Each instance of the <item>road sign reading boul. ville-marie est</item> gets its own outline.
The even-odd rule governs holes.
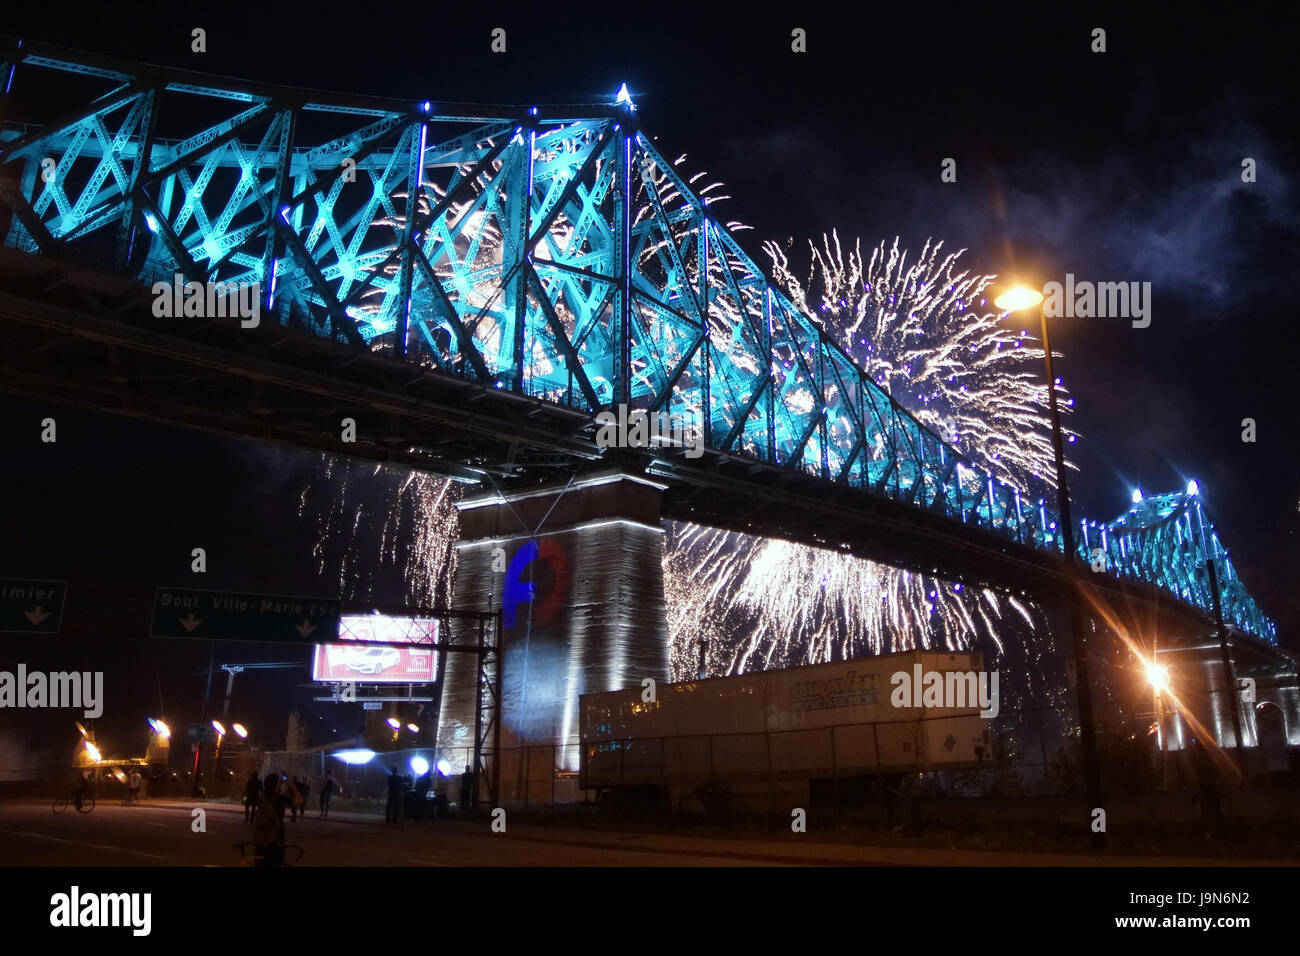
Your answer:
[[[337,637],[342,602],[321,598],[164,587],[157,590],[149,636],[157,638],[184,638],[241,641],[314,644],[324,638]]]

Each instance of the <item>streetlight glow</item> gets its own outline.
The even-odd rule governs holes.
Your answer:
[[[1024,286],[1016,286],[998,295],[994,300],[994,304],[999,310],[1010,313],[1038,306],[1044,298],[1041,292]]]
[[[1149,663],[1145,665],[1147,679],[1157,693],[1169,691],[1169,675],[1167,667],[1158,665],[1154,663]]]
[[[242,738],[247,738],[248,732],[246,728],[240,723],[236,722],[232,726],[233,731]]]
[[[220,736],[225,736],[227,732],[224,726],[218,721],[214,719],[211,723],[214,728]]]

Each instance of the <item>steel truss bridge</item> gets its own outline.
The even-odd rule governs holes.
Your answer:
[[[613,459],[664,478],[664,515],[848,550],[904,567],[1020,592],[1064,580],[1063,543],[1055,511],[994,478],[917,422],[780,291],[639,127],[631,98],[579,107],[513,107],[392,100],[270,86],[136,64],[18,40],[4,40],[0,56],[0,321],[4,326],[3,389],[147,418],[400,463],[470,482],[530,480]],[[1148,498],[1116,520],[1079,522],[1078,559],[1091,567],[1100,548],[1107,569],[1089,576],[1097,589],[1130,602],[1137,598],[1203,624],[1213,605],[1206,560],[1215,560],[1224,619],[1256,643],[1276,643],[1275,629],[1244,588],[1194,490]],[[706,454],[695,462],[670,449],[602,452],[593,441],[595,413],[620,404],[693,420],[703,431]],[[238,318],[155,314],[155,283],[256,287],[261,321],[251,329]],[[342,443],[339,422],[348,415],[358,422],[355,442]]]

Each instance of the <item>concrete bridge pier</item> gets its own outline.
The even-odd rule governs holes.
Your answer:
[[[664,486],[643,476],[612,469],[575,477],[572,481],[472,495],[460,502],[460,538],[453,601],[458,610],[502,610],[504,671],[500,771],[502,805],[561,802],[576,797],[579,728],[578,699],[581,694],[640,686],[644,678],[667,682],[669,670],[662,564],[661,494]],[[461,754],[472,752],[475,714],[475,656],[448,654],[437,746],[453,749],[448,758],[457,774],[464,769]],[[470,643],[476,639],[467,626],[464,635],[453,632],[453,639]]]

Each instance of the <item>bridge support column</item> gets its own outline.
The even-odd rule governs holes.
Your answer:
[[[503,804],[548,803],[576,797],[579,727],[578,699],[581,694],[640,686],[644,678],[667,682],[669,669],[662,567],[661,486],[641,475],[612,470],[575,477],[573,481],[470,496],[460,502],[460,536],[453,602],[461,610],[502,610],[503,687],[500,775]],[[475,657],[449,654],[437,743],[454,763],[472,745],[475,725]],[[473,636],[452,634],[454,639],[470,642]]]

